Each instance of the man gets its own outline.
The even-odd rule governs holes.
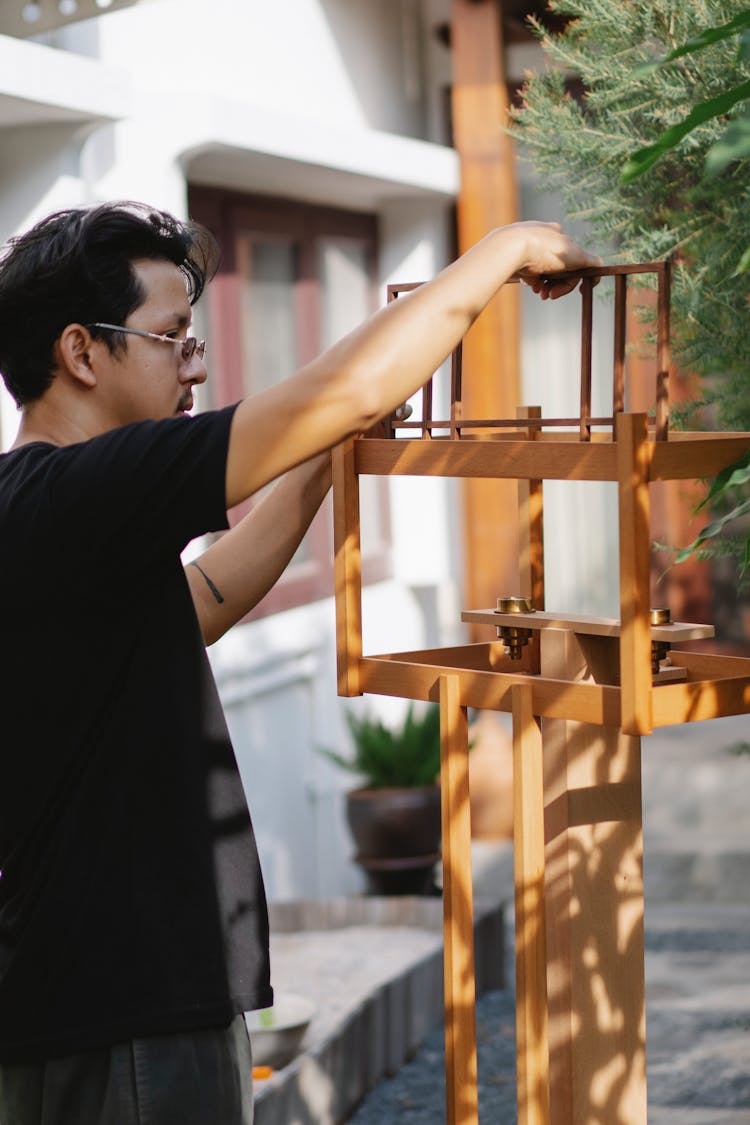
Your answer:
[[[226,409],[188,417],[195,385],[205,381],[204,345],[188,335],[192,308],[216,266],[216,247],[207,231],[145,206],[126,202],[57,213],[11,242],[0,265],[0,370],[22,413],[17,439],[0,461],[0,613],[3,624],[0,774],[0,1122],[4,1125],[168,1125],[238,1125],[252,1120],[251,1060],[242,1011],[271,1004],[266,905],[250,820],[205,650],[270,589],[292,555],[329,485],[329,449],[347,435],[368,428],[409,397],[448,355],[487,301],[512,274],[520,272],[543,298],[568,292],[574,283],[546,276],[597,263],[552,224],[518,224],[495,231],[431,282],[390,305],[285,382]],[[282,480],[252,513],[184,570],[179,556],[191,538],[226,527],[226,510],[277,478]]]

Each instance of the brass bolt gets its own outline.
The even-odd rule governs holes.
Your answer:
[[[670,647],[669,641],[651,641],[651,668],[654,675],[658,674],[661,661],[665,659]],[[669,608],[664,607],[650,609],[650,625],[662,625],[671,623],[671,613]]]
[[[507,626],[500,626],[498,630],[498,635],[505,644],[505,653],[510,656],[511,660],[520,660],[522,656],[522,649],[529,641],[531,634],[530,629]],[[523,596],[507,595],[496,598],[496,613],[533,613],[534,609],[529,598]]]

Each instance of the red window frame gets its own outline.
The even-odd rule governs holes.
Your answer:
[[[207,187],[189,188],[189,215],[212,230],[221,245],[222,258],[219,270],[207,292],[208,334],[210,345],[210,380],[212,405],[217,407],[237,401],[253,391],[243,371],[241,310],[243,281],[238,260],[238,236],[256,231],[265,237],[276,235],[294,243],[296,260],[293,296],[297,330],[296,345],[300,367],[321,352],[321,286],[317,271],[316,244],[322,238],[348,238],[365,248],[371,283],[371,310],[377,308],[377,216],[272,197],[253,196]],[[292,563],[266,597],[242,620],[248,622],[333,595],[332,503],[329,496],[307,532],[308,559]],[[382,542],[371,546],[363,543],[362,575],[364,584],[382,581],[392,575],[390,518],[386,480],[381,480],[377,492]],[[230,526],[234,525],[252,506],[252,499],[229,511]]]

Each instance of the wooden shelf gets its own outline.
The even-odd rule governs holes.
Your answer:
[[[462,622],[532,629],[566,629],[575,633],[619,638],[621,630],[620,620],[613,618],[576,614],[554,613],[547,611],[536,611],[529,613],[502,613],[490,609],[462,611],[461,618]],[[715,637],[715,627],[709,624],[673,622],[665,625],[650,625],[651,640],[674,643]]]

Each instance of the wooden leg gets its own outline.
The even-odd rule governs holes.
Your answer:
[[[360,681],[360,663],[362,656],[361,572],[360,518],[359,505],[359,483],[355,468],[353,439],[349,439],[334,448],[332,452],[334,524],[336,625],[338,690],[340,696],[355,696],[361,694]]]
[[[444,972],[446,1071],[446,1125],[478,1125],[478,1113],[473,926],[473,904],[471,862],[471,835],[468,763],[468,725],[466,709],[460,705],[460,684],[458,676],[441,676],[439,682],[440,717],[444,938]]]
[[[512,689],[513,737],[515,932],[518,1125],[549,1125],[550,1120],[544,881],[545,865],[543,767],[541,729],[532,711],[532,690],[530,685],[517,685]]]
[[[652,704],[651,642],[649,621],[650,583],[650,547],[649,448],[646,415],[622,414],[616,418],[620,560],[620,601],[621,633],[620,642],[621,726],[624,734],[637,735],[649,733],[653,728]]]
[[[543,720],[545,785],[546,893],[551,1122],[555,1125],[646,1125],[645,1021],[640,738],[622,734],[619,729],[557,720]],[[542,637],[542,672],[554,678],[579,679],[588,671],[575,637],[548,629]]]

